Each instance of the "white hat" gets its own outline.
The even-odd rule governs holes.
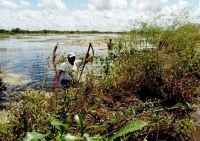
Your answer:
[[[69,52],[67,55],[68,58],[74,57],[75,55],[75,53],[73,52]]]

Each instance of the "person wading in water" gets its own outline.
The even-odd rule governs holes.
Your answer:
[[[109,39],[109,42],[107,43],[108,51],[112,51],[113,49],[113,45],[115,44],[112,43],[112,39]]]
[[[112,58],[112,59],[116,58],[116,55],[114,51],[114,42],[113,44],[112,39],[109,39],[109,42],[107,43],[108,51],[108,57]]]
[[[76,60],[76,57],[74,52],[69,52],[67,55],[68,62],[65,62],[61,63],[60,67],[59,68],[55,77],[54,82],[52,86],[53,91],[54,90],[57,88],[57,84],[60,77],[63,72],[63,79],[61,81],[61,85],[65,88],[73,87],[78,81],[79,79],[78,74],[79,76],[77,65],[78,63],[82,63],[82,60]],[[88,63],[88,62],[87,58],[89,57],[89,53],[87,53],[86,58],[84,61],[84,63]]]

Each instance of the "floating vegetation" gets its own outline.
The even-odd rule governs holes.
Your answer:
[[[31,82],[31,80],[28,76],[24,74],[20,74],[8,73],[3,73],[2,76],[3,82],[6,83],[11,86],[20,85],[25,85]]]
[[[4,110],[4,109],[0,111],[0,125],[3,125],[11,123],[9,122],[11,121],[16,118],[12,115],[10,110]]]
[[[88,43],[92,43],[92,44],[94,48],[97,47],[106,47],[107,45],[107,41],[108,43],[109,38],[98,38],[96,39],[91,39],[93,40],[87,39],[77,39],[71,40],[64,42],[64,46],[65,45],[77,46],[75,45],[79,46],[88,46]]]
[[[23,42],[59,42],[57,41],[61,42],[59,41],[65,41],[67,39],[58,38],[60,39],[52,39],[38,40],[28,40]]]
[[[26,42],[39,42],[36,40],[29,40],[27,41],[23,41]]]
[[[75,37],[72,39],[62,38],[56,39],[52,39],[36,40],[28,40],[23,42],[58,42],[64,45],[71,46],[88,46],[89,43],[92,43],[94,47],[104,47],[102,46],[106,47],[107,45],[107,43],[110,38],[108,35],[108,37],[104,37],[100,38],[99,37],[95,39],[96,38],[90,39],[81,39],[80,40],[81,36],[69,36],[71,37]],[[115,39],[117,39],[116,37]]]
[[[2,51],[7,51],[7,48],[0,48],[0,51],[4,52]]]
[[[0,34],[0,39],[9,38],[9,35],[4,34]]]
[[[23,50],[20,48],[16,48],[18,49],[14,48],[10,49],[11,48],[7,49],[9,48],[0,48],[0,52],[9,52]]]
[[[28,36],[17,36],[13,38],[20,39],[30,39],[34,37]]]
[[[65,37],[67,38],[71,37],[76,38],[81,38],[81,36],[79,35],[73,35],[75,36],[71,35],[73,36],[70,35]]]

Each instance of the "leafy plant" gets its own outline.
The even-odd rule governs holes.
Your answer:
[[[175,123],[175,127],[177,132],[180,133],[188,134],[191,133],[196,130],[196,128],[193,120],[187,119],[183,119],[181,120],[177,120]]]
[[[141,130],[145,125],[146,127],[147,123],[138,120],[131,122],[126,125],[121,129],[115,133],[108,139],[105,138],[99,135],[95,135],[91,137],[89,134],[83,132],[83,122],[82,117],[80,114],[76,114],[75,116],[75,120],[77,123],[80,129],[81,133],[81,137],[77,136],[69,135],[71,134],[63,135],[63,134],[66,127],[68,128],[69,127],[64,124],[63,124],[58,120],[54,119],[51,123],[52,125],[56,127],[56,128],[59,132],[61,136],[60,135],[60,140],[83,140],[83,141],[87,140],[96,141],[94,140],[101,141],[107,141],[105,140],[111,141],[123,135],[125,135],[130,132],[135,132],[133,131]],[[25,135],[24,141],[32,141],[45,138],[46,137],[52,138],[53,140],[57,140],[58,138],[52,133],[51,132],[43,134],[42,133],[34,132],[27,132],[26,137]]]

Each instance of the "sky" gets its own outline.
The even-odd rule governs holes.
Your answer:
[[[200,22],[200,0],[0,0],[0,29],[10,30],[14,28],[18,28],[26,30],[41,30],[45,29],[50,30],[73,30],[86,31],[90,30],[107,31],[121,31],[127,29],[130,25],[133,20],[143,17],[148,17],[148,12],[153,9],[159,9],[158,11],[164,14],[167,14],[178,9],[182,9],[186,7],[190,9],[191,13],[195,14],[196,22]]]

